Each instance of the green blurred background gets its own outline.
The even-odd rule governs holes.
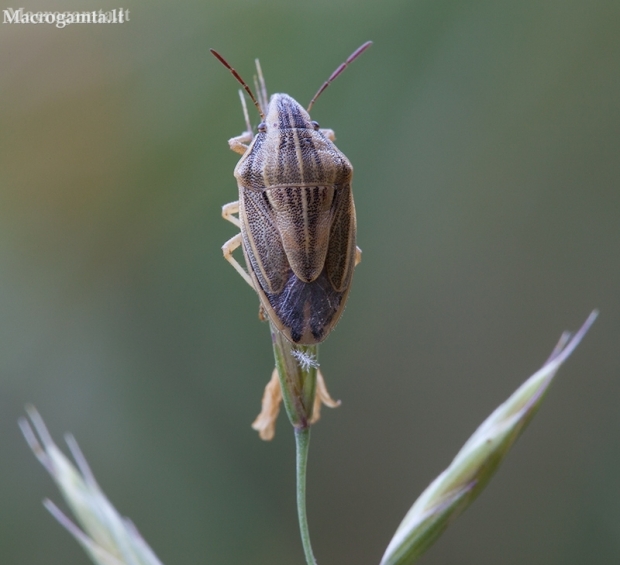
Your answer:
[[[335,67],[366,39],[376,42],[317,102],[312,117],[337,132],[338,145],[354,164],[359,246],[364,250],[344,317],[321,350],[321,365],[331,391],[344,405],[326,413],[314,430],[309,469],[309,521],[320,564],[377,564],[394,530],[420,491],[443,469],[476,426],[545,360],[563,329],[576,329],[595,306],[601,309],[600,319],[561,373],[541,411],[481,498],[455,523],[423,559],[422,563],[533,564],[617,563],[620,559],[620,191],[620,3],[615,0],[496,1],[386,0],[171,2],[130,0],[130,22],[120,25],[0,25],[0,563],[10,565],[89,563],[82,551],[41,506],[42,497],[60,498],[48,476],[27,449],[15,423],[27,401],[36,404],[59,443],[65,431],[73,431],[107,494],[122,513],[131,517],[165,564],[289,564],[302,562],[294,503],[294,442],[284,417],[273,443],[262,443],[250,428],[273,365],[268,328],[257,321],[257,298],[221,256],[220,245],[236,231],[220,218],[221,205],[237,198],[232,171],[238,158],[226,144],[244,128],[234,79],[207,51],[216,47],[248,79],[259,56],[270,92],[286,92],[305,104]],[[13,3],[29,10],[94,10],[120,7],[106,0]]]

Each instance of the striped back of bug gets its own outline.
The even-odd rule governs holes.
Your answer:
[[[294,342],[307,344],[322,341],[337,321],[342,311],[352,273],[355,253],[355,215],[351,191],[352,167],[349,161],[321,131],[305,109],[287,94],[274,94],[271,98],[264,123],[235,169],[235,175],[239,184],[242,233],[247,262],[256,279],[263,304],[274,323]]]
[[[262,120],[254,137],[242,92],[241,97],[247,129],[243,134],[228,141],[231,149],[243,154],[234,172],[239,188],[239,202],[225,206],[223,216],[241,227],[241,241],[249,276],[232,256],[232,252],[239,244],[237,235],[224,245],[224,255],[258,293],[262,308],[276,328],[294,343],[310,345],[323,341],[340,318],[347,298],[354,268],[361,258],[361,251],[356,246],[356,219],[351,187],[353,170],[349,161],[333,142],[333,131],[320,129],[318,123],[311,120],[309,112],[318,97],[372,42],[365,42],[336,69],[317,91],[306,110],[289,95],[276,93],[267,102],[267,90],[260,65],[256,59],[257,74],[255,78],[256,96],[234,68],[216,50],[210,50],[243,87],[256,107]],[[227,217],[238,210],[239,219]]]

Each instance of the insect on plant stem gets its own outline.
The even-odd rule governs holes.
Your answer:
[[[306,514],[306,467],[311,424],[318,419],[321,402],[333,407],[339,405],[329,396],[316,361],[318,344],[326,339],[341,317],[350,289],[354,268],[361,260],[361,251],[356,244],[356,218],[351,186],[353,169],[348,159],[334,144],[335,134],[331,129],[323,129],[308,114],[319,96],[372,42],[366,42],[357,49],[329,76],[311,100],[307,110],[287,94],[278,93],[268,96],[260,64],[256,60],[257,76],[254,81],[257,97],[234,68],[215,49],[210,51],[236,78],[257,108],[261,121],[254,132],[251,128],[244,97],[240,94],[247,131],[229,140],[230,149],[242,155],[234,170],[239,190],[239,200],[223,206],[222,216],[241,230],[222,246],[224,256],[258,295],[260,303],[259,317],[270,321],[276,368],[263,397],[263,409],[253,425],[263,439],[272,439],[281,400],[294,427],[297,450],[297,493],[298,515],[303,547],[308,565],[314,565],[315,561],[311,547]],[[242,248],[246,269],[232,255],[238,247]]]
[[[256,107],[262,120],[255,135],[250,128],[242,134],[229,140],[230,149],[242,155],[234,171],[239,189],[239,200],[223,207],[223,217],[240,228],[240,233],[224,244],[223,249],[225,257],[258,294],[262,312],[293,343],[303,345],[317,344],[324,340],[340,319],[349,293],[354,268],[361,261],[361,251],[356,245],[356,218],[351,186],[353,170],[350,162],[334,144],[335,135],[332,130],[322,129],[303,107],[287,94],[274,94],[269,101],[261,67],[257,64],[258,78],[256,82],[258,99],[239,74],[219,53],[212,49],[212,53],[225,65],[248,94]],[[310,102],[310,108],[317,98],[346,67],[372,44],[367,41],[352,53],[327,79]],[[242,246],[247,272],[234,258],[233,251]]]

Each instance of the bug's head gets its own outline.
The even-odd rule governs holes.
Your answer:
[[[268,131],[288,129],[309,129],[314,130],[318,129],[318,123],[311,120],[309,113],[296,101],[289,95],[276,93],[271,98],[267,110],[265,121],[259,125],[259,131]]]

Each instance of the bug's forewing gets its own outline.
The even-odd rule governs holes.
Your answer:
[[[336,191],[334,211],[329,239],[329,245],[326,259],[325,268],[328,277],[335,291],[345,292],[349,287],[355,265],[356,241],[356,219],[355,208],[350,183]]]
[[[290,266],[283,247],[279,231],[273,220],[273,214],[264,193],[240,189],[240,197],[239,216],[243,246],[250,273],[255,275],[261,289],[267,294],[277,294],[281,292],[284,285],[289,276]]]

